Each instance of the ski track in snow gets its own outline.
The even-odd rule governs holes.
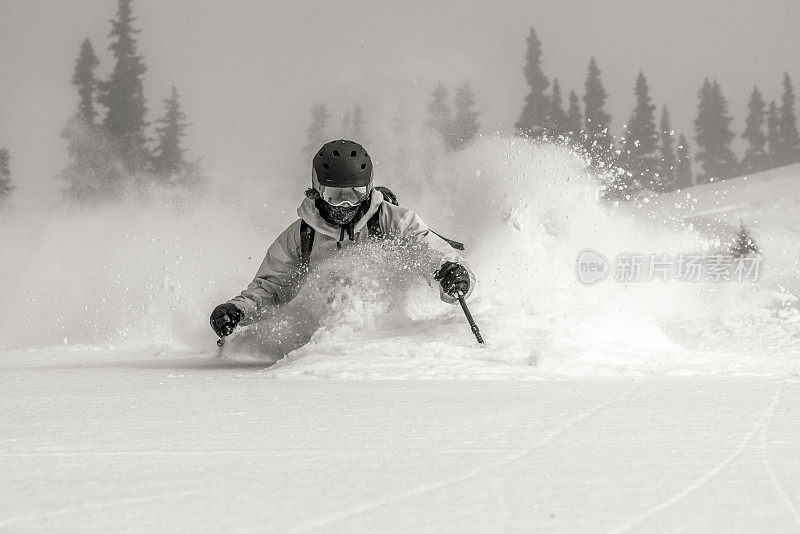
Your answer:
[[[22,523],[33,521],[39,521],[55,517],[88,511],[99,510],[122,506],[152,502],[175,497],[181,497],[203,493],[199,490],[187,490],[189,491],[174,492],[144,497],[128,498],[97,502],[59,508],[49,511],[37,514],[31,514],[12,518],[4,520],[0,519],[0,530],[6,527]]]
[[[571,428],[585,420],[601,410],[613,404],[621,402],[632,394],[639,387],[635,384],[619,395],[585,410],[575,415],[536,441],[528,448],[506,459],[496,463],[473,469],[459,476],[450,478],[434,484],[422,485],[407,491],[396,494],[384,499],[369,501],[321,519],[313,521],[293,531],[298,534],[310,532],[352,518],[381,507],[391,505],[397,501],[426,494],[435,491],[469,480],[484,473],[495,471],[520,460],[531,454],[535,450],[546,445]],[[532,423],[528,428],[532,427]]]
[[[780,482],[770,459],[768,437],[775,410],[774,407],[770,412],[768,418],[762,428],[760,434],[759,448],[761,459],[773,485],[778,495],[797,524],[800,528],[800,514],[793,502]],[[781,396],[786,383],[784,382],[781,388],[775,392],[773,403],[777,405],[779,397]]]
[[[714,467],[703,475],[699,477],[681,491],[629,520],[620,526],[610,529],[608,533],[619,534],[630,530],[652,517],[676,505],[690,495],[702,488],[716,477],[743,453],[750,445],[757,434],[761,433],[762,441],[760,448],[762,461],[767,461],[767,471],[782,500],[787,506],[797,521],[797,513],[793,505],[786,495],[776,476],[769,465],[769,460],[765,457],[767,444],[764,435],[778,405],[785,383],[785,381],[777,386],[770,404],[733,451]]]

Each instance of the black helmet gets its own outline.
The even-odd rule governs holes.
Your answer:
[[[343,139],[326,143],[318,150],[313,159],[312,186],[319,191],[320,186],[334,187],[338,188],[347,187],[365,187],[372,190],[373,165],[370,157],[362,145],[352,141]]]

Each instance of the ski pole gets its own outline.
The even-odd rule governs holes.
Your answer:
[[[485,344],[482,338],[479,328],[475,322],[469,310],[465,301],[464,296],[462,292],[458,292],[457,296],[460,304],[469,323],[472,331],[475,336],[479,344]]]

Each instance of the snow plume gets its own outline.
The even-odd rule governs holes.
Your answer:
[[[576,277],[576,260],[581,250],[592,249],[612,262],[619,253],[676,254],[708,251],[715,240],[681,225],[669,225],[599,203],[599,180],[587,172],[584,159],[563,148],[514,138],[481,140],[402,182],[376,169],[376,183],[391,185],[402,204],[415,209],[437,232],[463,242],[479,283],[469,304],[488,346],[478,347],[459,306],[443,304],[425,278],[436,265],[401,248],[370,246],[351,249],[314,267],[298,297],[232,337],[225,349],[227,357],[256,356],[266,363],[288,355],[263,372],[266,377],[539,377],[544,374],[750,372],[795,371],[799,354],[794,341],[800,332],[795,312],[773,305],[779,298],[768,279],[760,283],[618,282],[609,279],[585,286]],[[8,252],[0,261],[1,327],[0,345],[6,349],[58,344],[165,344],[212,354],[215,338],[208,325],[209,311],[247,286],[274,237],[295,219],[305,183],[284,193],[230,179],[217,179],[205,198],[190,206],[113,204],[84,211],[59,210],[11,214],[0,228]]]
[[[414,246],[401,246],[391,241],[346,248],[339,254],[317,264],[307,276],[301,289],[292,301],[277,308],[267,310],[257,323],[243,327],[238,334],[230,337],[225,345],[224,356],[233,359],[264,358],[274,361],[309,342],[317,351],[343,343],[345,352],[348,344],[356,345],[383,337],[388,331],[401,336],[418,321],[425,321],[435,309],[440,308],[438,287],[430,283],[432,273],[439,267],[439,258],[428,251]],[[384,344],[382,351],[388,355],[393,350],[391,345]]]
[[[409,189],[432,188],[432,194],[412,206],[432,227],[467,244],[469,258],[478,276],[478,288],[469,303],[489,345],[478,349],[459,307],[432,303],[431,294],[420,293],[409,295],[402,330],[362,324],[346,314],[330,315],[330,322],[316,331],[310,342],[264,373],[271,377],[300,376],[347,377],[428,377],[540,376],[542,372],[563,374],[628,373],[768,372],[777,367],[794,367],[798,354],[791,344],[799,329],[791,313],[786,316],[773,306],[776,295],[768,283],[649,281],[624,283],[608,280],[585,286],[576,276],[576,259],[582,250],[593,249],[612,262],[619,254],[700,254],[712,250],[718,237],[698,234],[691,227],[664,223],[636,213],[637,205],[622,210],[599,203],[599,179],[588,172],[583,158],[559,146],[540,146],[521,139],[494,139],[482,141],[440,163],[433,182],[420,178],[405,185]],[[416,306],[426,311],[417,317],[410,312]],[[402,203],[405,189],[401,186],[395,190]]]
[[[247,184],[228,178],[214,182],[208,192],[191,202],[174,202],[173,196],[148,195],[148,202],[126,200],[82,208],[66,203],[51,208],[18,206],[2,215],[0,234],[6,252],[0,257],[0,348],[20,348],[79,343],[97,345],[120,343],[208,345],[208,316],[213,306],[239,292],[244,281],[251,278],[276,229],[294,218],[288,199],[270,199],[264,185]]]

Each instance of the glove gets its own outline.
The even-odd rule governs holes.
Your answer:
[[[434,275],[435,280],[439,281],[445,293],[455,298],[460,294],[465,294],[469,291],[470,285],[470,281],[469,274],[466,268],[454,262],[446,261]]]
[[[224,337],[231,334],[236,326],[244,316],[243,312],[233,304],[229,303],[225,303],[217,306],[212,312],[210,319],[210,323],[212,328],[219,337]]]

